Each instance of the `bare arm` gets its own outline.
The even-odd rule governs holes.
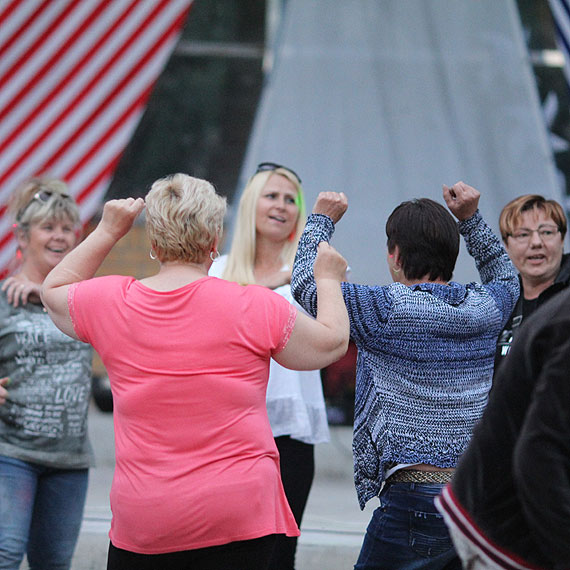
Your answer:
[[[129,198],[120,200],[111,200],[105,204],[102,219],[94,231],[80,244],[63,259],[47,276],[42,286],[41,293],[42,301],[53,321],[60,330],[72,338],[77,338],[71,321],[67,299],[69,287],[73,283],[92,278],[113,246],[129,231],[134,221],[144,207],[144,201],[141,197],[137,199]]]
[[[314,265],[314,273],[318,296],[316,320],[299,312],[290,338],[284,350],[273,357],[278,363],[288,368],[299,370],[306,370],[323,368],[342,357],[347,352],[349,337],[349,321],[340,286],[346,272],[347,264],[343,257],[326,242],[321,242],[318,247],[318,253]]]

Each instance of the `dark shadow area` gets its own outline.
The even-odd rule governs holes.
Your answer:
[[[124,151],[105,199],[145,195],[153,181],[170,173],[183,172],[211,181],[220,193],[232,200],[262,86],[262,61],[265,23],[265,0],[216,0],[209,2],[194,2],[191,9],[179,43],[153,90],[146,110],[130,143]]]

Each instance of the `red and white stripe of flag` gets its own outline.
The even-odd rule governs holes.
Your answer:
[[[151,90],[178,38],[192,0],[93,0],[81,2],[77,0],[11,0],[0,4],[0,272],[7,266],[15,250],[11,222],[5,214],[6,203],[15,186],[31,176],[45,174],[65,180],[80,206],[82,219],[85,223],[97,212],[120,156],[135,129]]]

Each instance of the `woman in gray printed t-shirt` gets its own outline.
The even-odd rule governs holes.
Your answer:
[[[36,178],[22,184],[10,198],[9,211],[13,218],[19,265],[12,275],[2,282],[0,297],[0,498],[0,568],[18,569],[25,553],[31,568],[69,569],[81,523],[87,487],[88,471],[92,457],[87,435],[87,413],[89,404],[92,353],[90,347],[63,334],[57,329],[44,309],[39,298],[40,286],[49,272],[78,242],[80,223],[78,207],[62,181]]]

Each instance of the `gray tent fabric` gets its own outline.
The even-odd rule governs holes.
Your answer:
[[[493,229],[498,230],[498,214],[505,203],[521,193],[536,193],[562,200],[547,134],[514,0],[481,0],[474,2],[439,0],[288,0],[275,46],[275,62],[265,84],[243,166],[238,195],[259,161],[273,161],[290,166],[302,176],[309,212],[320,190],[345,191],[349,200],[349,210],[337,228],[332,244],[349,260],[354,283],[383,284],[391,282],[386,263],[385,224],[388,215],[401,201],[418,197],[428,197],[443,202],[441,186],[462,180],[481,190],[481,211]],[[453,279],[460,281],[478,280],[477,272],[463,245]]]

